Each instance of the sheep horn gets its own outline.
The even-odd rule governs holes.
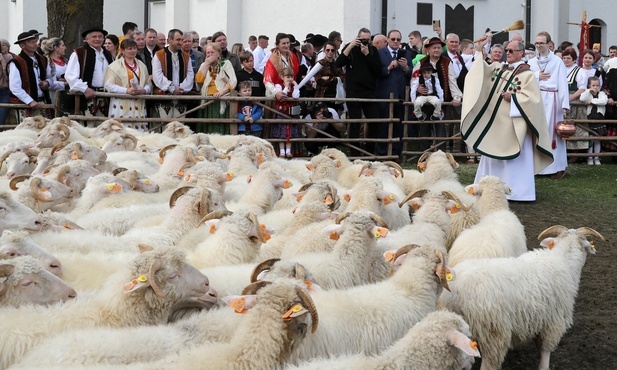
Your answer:
[[[16,187],[17,184],[30,178],[32,176],[28,175],[19,175],[21,176],[17,176],[12,179],[9,184],[10,189],[15,191],[18,190],[17,185]]]
[[[387,166],[395,169],[399,171],[402,179],[404,177],[404,173],[402,168],[398,163],[391,161],[384,161],[383,164]]]
[[[312,324],[311,333],[313,333],[317,330],[318,324],[318,314],[316,308],[312,299],[309,294],[306,293],[301,287],[295,286],[296,293],[297,293],[303,306],[308,309],[312,320]]]
[[[567,227],[560,225],[555,225],[548,228],[541,232],[538,236],[538,240],[542,240],[549,236],[557,236],[566,231],[567,231]]]
[[[58,151],[64,148],[68,143],[69,142],[65,140],[65,141],[60,142],[53,146],[50,156],[52,156]]]
[[[315,184],[311,182],[311,183],[304,184],[301,188],[298,189],[298,192],[302,192],[307,190],[313,185]]]
[[[272,258],[274,259],[269,259],[262,262],[257,265],[253,270],[250,278],[250,282],[253,283],[257,281],[257,278],[263,271],[271,269],[271,267],[277,262],[281,260],[278,258]]]
[[[375,214],[371,214],[370,217],[373,221],[374,221],[380,226],[386,228],[388,228],[387,222],[381,217],[379,215]]]
[[[39,191],[42,180],[42,179],[38,177],[34,177],[31,181],[30,184],[30,188],[29,186],[32,195],[37,201],[49,203],[54,201],[53,200],[42,198]]]
[[[35,123],[34,127],[39,130],[43,129],[47,124],[47,122],[45,118],[41,116],[34,116],[33,119],[35,122]]]
[[[399,204],[399,208],[400,208],[408,201],[413,198],[418,197],[422,197],[427,193],[430,191],[427,189],[419,189],[412,193],[411,193],[404,198]]]
[[[435,253],[439,260],[440,265],[441,264],[442,268],[438,269],[437,274],[441,284],[443,288],[449,291],[450,291],[446,277],[446,262],[444,256],[442,252],[438,250],[435,250]]]
[[[58,123],[65,125],[68,127],[72,126],[71,123],[70,119],[67,117],[61,117],[58,119]]]
[[[148,275],[149,275],[150,285],[152,289],[157,296],[163,299],[166,295],[162,292],[160,288],[156,282],[155,276],[157,271],[161,268],[163,262],[159,259],[155,259],[152,263],[150,267]]]
[[[65,184],[64,180],[66,180],[66,176],[70,171],[70,167],[68,166],[63,166],[58,172],[56,176],[56,181]]]
[[[267,241],[263,235],[263,231],[260,226],[258,219],[256,215],[250,212],[247,214],[247,218],[253,223],[255,227],[258,240],[262,243],[266,243]]]
[[[120,173],[128,170],[126,169],[128,168],[121,167],[117,167],[119,168],[114,169],[112,173],[115,177],[116,176]]]
[[[24,152],[27,156],[32,157],[38,157],[40,151],[38,151],[33,148],[29,148],[24,151]]]
[[[129,151],[133,151],[137,147],[138,139],[133,135],[129,134],[125,134],[121,136],[125,139],[130,139],[133,143],[132,149],[131,147],[129,150]]]
[[[47,174],[52,171],[51,170],[61,165],[57,164],[53,164],[48,166],[44,169],[43,174],[43,175],[47,175]]]
[[[358,177],[362,176],[362,174],[364,171],[365,170],[372,167],[372,163],[368,162],[364,164],[363,165],[358,176]]]
[[[413,249],[419,247],[419,245],[415,244],[409,244],[399,248],[395,253],[391,261],[391,265],[389,275],[392,276],[394,272],[394,262],[395,262],[397,258],[408,253]]]
[[[340,198],[338,197],[337,190],[335,187],[328,183],[327,185],[331,196],[334,202],[330,205],[329,206],[329,210],[332,211],[336,210],[340,205]]]
[[[576,230],[587,237],[594,237],[604,242],[606,241],[604,237],[598,232],[595,230],[588,227],[581,227]]]
[[[238,147],[235,145],[231,147],[226,150],[225,154],[227,155],[231,152],[235,150]]]
[[[418,160],[418,162],[417,167],[419,172],[423,172],[423,170],[420,165],[421,163],[425,162],[432,153],[430,152],[426,152],[421,155],[421,156]]]
[[[64,140],[68,140],[70,136],[70,132],[69,128],[65,125],[64,124],[60,124],[58,125],[57,126],[58,130],[63,132],[65,135],[65,136]]]
[[[142,253],[150,251],[152,251],[155,249],[149,245],[141,243],[138,244],[139,252]]]
[[[335,224],[340,224],[343,220],[351,215],[351,212],[346,212],[342,214],[338,215],[335,221]]]
[[[204,216],[208,214],[210,210],[208,208],[208,200],[211,196],[211,192],[207,189],[203,188],[201,193],[200,200],[200,202],[198,206],[198,213],[202,216]]]
[[[3,162],[7,159],[10,154],[12,154],[12,152],[8,151],[6,151],[2,156],[0,159],[0,170],[2,167]]]
[[[169,202],[169,207],[172,208],[175,204],[178,198],[183,195],[190,190],[194,188],[189,186],[183,186],[185,187],[178,188],[171,196]]]
[[[137,182],[138,178],[138,174],[136,170],[132,170],[129,175],[129,183],[132,189],[135,189]]]
[[[457,202],[465,212],[468,212],[472,208],[475,203],[469,206],[465,205],[460,199],[460,198],[451,192],[449,191],[442,191],[442,195],[449,199],[453,200],[453,201]]]
[[[217,210],[209,213],[200,220],[196,227],[200,226],[205,222],[212,219],[220,219],[222,218],[233,214],[233,212],[226,210]]]
[[[179,144],[173,144],[166,146],[159,151],[159,157],[162,159],[164,159],[165,156],[167,151],[177,146]]]
[[[301,280],[299,279],[304,280],[306,276],[306,271],[305,267],[301,264],[296,262],[294,267],[295,269],[295,278]]]
[[[187,164],[188,162],[191,166],[194,165],[197,161],[192,148],[186,148],[185,153],[187,160]]]
[[[256,281],[246,286],[242,291],[242,295],[252,295],[256,294],[258,290],[268,285],[272,284],[272,282],[270,281]]]
[[[457,164],[456,160],[454,158],[451,153],[446,153],[446,156],[452,168],[456,168]]]

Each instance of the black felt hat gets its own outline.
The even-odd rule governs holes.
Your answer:
[[[36,38],[42,34],[43,33],[40,33],[35,30],[33,30],[29,31],[20,33],[17,40],[14,44],[18,44],[25,41]]]
[[[105,30],[99,27],[95,27],[90,29],[89,29],[81,33],[82,38],[86,38],[87,35],[92,32],[101,32],[105,38],[108,34],[109,33]]]

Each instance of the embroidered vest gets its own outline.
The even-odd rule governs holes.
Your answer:
[[[34,72],[34,64],[31,58],[22,51],[20,54],[15,56],[9,63],[14,63],[19,72],[22,84],[22,88],[30,97],[36,101],[40,100],[38,92],[36,76]],[[37,61],[40,79],[40,81],[44,81],[47,77],[46,73],[47,63],[47,59],[37,53],[34,56]],[[49,92],[43,89],[43,95],[45,101],[49,101]],[[10,95],[14,102],[20,102],[11,92]]]
[[[77,55],[80,68],[80,79],[87,83],[88,87],[93,88],[92,84],[92,80],[96,61],[96,54],[93,48],[87,45],[79,47],[74,50]],[[113,61],[112,56],[107,50],[103,49],[104,56],[110,65]],[[99,87],[104,87],[102,86],[96,86]]]
[[[173,81],[173,73],[172,54],[167,46],[164,49],[160,50],[155,53],[155,57],[159,60],[161,65],[163,74],[169,81]],[[190,59],[190,54],[180,51],[178,52],[179,64],[179,80],[180,84],[186,77],[186,74],[189,67]],[[162,94],[166,93],[159,88],[155,86],[154,90],[155,94]]]

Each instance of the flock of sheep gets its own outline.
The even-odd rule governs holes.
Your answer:
[[[92,129],[65,118],[48,121],[37,117],[24,120],[16,129],[0,133],[0,355],[0,368],[153,369],[471,369],[475,359],[481,360],[481,370],[500,369],[509,348],[535,339],[540,353],[539,370],[549,370],[550,355],[572,323],[573,307],[587,253],[596,253],[592,239],[605,241],[595,229],[551,226],[539,235],[540,247],[527,246],[523,225],[509,207],[505,196],[511,191],[498,178],[489,176],[466,188],[458,182],[453,156],[439,151],[422,156],[417,170],[404,170],[394,162],[350,161],[340,150],[326,149],[309,161],[278,159],[270,143],[255,137],[196,134],[178,121],[168,124],[162,134],[136,132],[111,119]]]

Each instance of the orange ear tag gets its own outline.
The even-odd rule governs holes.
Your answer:
[[[257,156],[257,160],[258,164],[260,164],[264,162],[263,153],[259,153]]]
[[[384,257],[386,262],[392,262],[394,260],[395,252],[391,251],[387,251]]]
[[[420,209],[420,205],[416,202],[412,202],[411,206],[412,206],[413,209],[417,211],[418,210]]]
[[[333,203],[333,201],[332,197],[329,196],[328,195],[324,201],[324,203],[328,205]]]
[[[159,164],[163,164],[163,158],[160,158],[160,156],[157,160]]]
[[[346,202],[349,202],[350,200],[350,196],[349,194],[345,194],[344,197],[343,197]]]
[[[387,234],[389,230],[387,228],[379,227],[378,226],[376,233],[376,235],[380,235],[375,237],[385,237]]]
[[[216,231],[217,230],[215,225],[211,225],[209,229],[209,232],[212,234],[214,234]]]
[[[341,167],[342,165],[340,160],[337,160],[337,167]]]
[[[549,250],[550,249],[553,249],[555,244],[555,242],[554,241],[550,241],[547,246]]]
[[[177,172],[177,175],[180,176],[184,176],[184,170],[181,170]]]
[[[371,170],[366,170],[365,175],[367,177],[372,175],[372,174]]]
[[[426,170],[426,163],[424,162],[420,162],[422,163],[418,163],[417,168],[418,166],[418,169],[422,170]]]
[[[81,159],[79,157],[79,156],[77,152],[73,152],[71,158],[73,160]]]
[[[243,297],[231,301],[229,305],[233,308],[234,312],[242,314],[246,313],[248,310],[244,308],[245,298]]]
[[[467,191],[469,193],[467,194],[474,195],[475,193],[473,187],[469,187]]]
[[[451,214],[455,214],[459,212],[461,208],[462,207],[458,204],[455,205],[454,205],[450,208],[450,212]]]
[[[302,311],[303,307],[301,304],[296,304],[282,315],[282,318],[286,320],[291,319],[292,314]]]
[[[305,167],[310,171],[314,170],[313,169],[313,165],[309,163],[310,164],[306,164]]]
[[[286,189],[290,188],[293,185],[291,181],[287,180],[285,180],[283,184],[283,188]]]
[[[339,240],[339,234],[335,231],[334,231],[329,235],[329,239],[334,240]]]
[[[475,350],[479,349],[478,348],[478,345],[476,341],[471,341],[470,343],[470,347],[474,349]]]
[[[138,280],[134,279],[132,281],[124,285],[123,290],[125,293],[131,290],[136,284],[137,286],[137,281]]]
[[[303,199],[304,193],[300,193],[296,198],[296,201],[299,202]]]
[[[235,175],[231,172],[227,172],[229,173],[226,173],[226,181],[232,181],[234,176]]]
[[[310,287],[314,284],[309,280],[305,280],[305,285],[308,287]]]
[[[72,230],[76,228],[75,227],[67,223],[66,222],[63,226],[64,228]]]
[[[384,197],[383,199],[383,203],[384,205],[388,205],[392,203],[391,199],[388,197]]]

